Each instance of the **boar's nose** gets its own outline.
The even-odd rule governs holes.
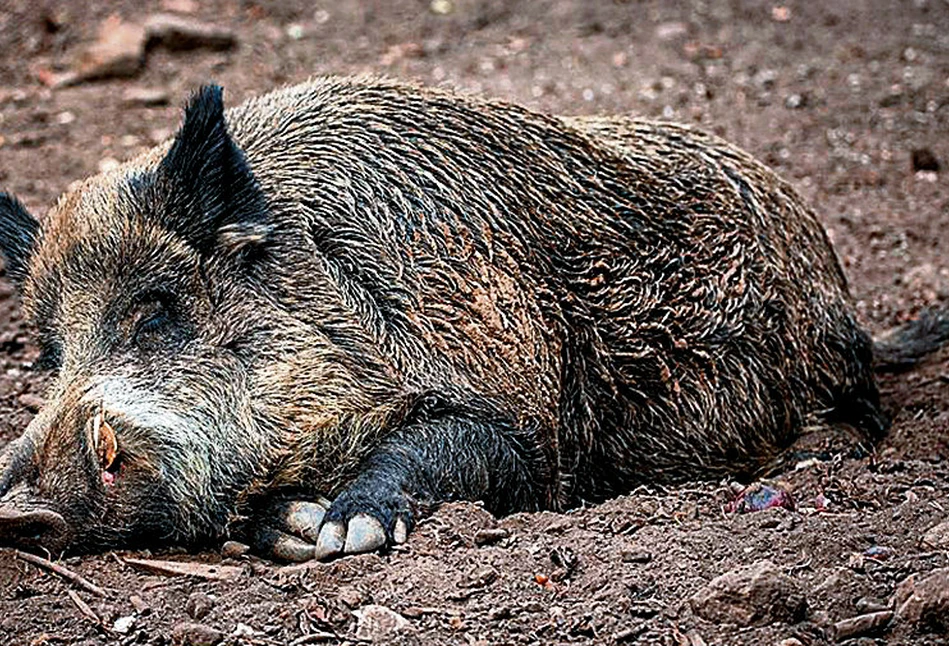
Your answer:
[[[53,551],[61,549],[66,537],[67,524],[61,514],[48,510],[35,510],[27,512],[22,512],[11,509],[0,507],[0,546],[10,546],[28,549],[40,547]]]

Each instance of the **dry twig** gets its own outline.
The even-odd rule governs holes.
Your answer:
[[[89,620],[98,625],[102,623],[98,616],[86,602],[82,600],[80,596],[75,591],[70,589],[67,593],[72,601]]]
[[[107,592],[102,588],[93,583],[84,577],[61,565],[50,561],[42,557],[16,550],[14,555],[18,558],[55,574],[75,584],[85,590],[89,592],[103,597],[107,596]]]

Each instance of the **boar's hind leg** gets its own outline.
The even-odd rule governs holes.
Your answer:
[[[418,513],[442,502],[457,500],[482,500],[492,513],[503,514],[518,510],[538,510],[544,505],[549,480],[535,434],[518,428],[486,407],[477,406],[455,407],[432,401],[424,401],[374,449],[360,467],[356,478],[342,490],[323,515],[314,512],[307,528],[306,513],[298,513],[297,522],[283,524],[290,534],[270,534],[271,555],[288,560],[302,560],[369,551],[405,541]]]

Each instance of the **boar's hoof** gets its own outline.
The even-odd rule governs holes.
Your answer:
[[[399,544],[406,542],[412,516],[405,499],[398,495],[371,495],[357,489],[343,494],[332,504],[322,498],[314,502],[300,501],[284,502],[270,509],[267,522],[258,528],[256,539],[257,552],[272,558],[293,562],[300,562],[315,559],[328,559],[338,556],[376,551],[394,543]]]
[[[326,559],[345,554],[353,554],[373,551],[384,547],[387,543],[387,537],[382,525],[378,520],[367,514],[356,515],[346,524],[339,522],[330,522],[307,527],[298,526],[297,533],[307,537],[303,538],[278,530],[270,529],[269,552],[274,558],[294,562],[299,562],[314,559]],[[315,541],[308,540],[315,530],[319,530]],[[403,535],[408,533],[403,530]]]
[[[371,516],[364,514],[359,514],[351,519],[348,524],[344,549],[344,553],[357,553],[373,551],[386,545],[386,534],[380,522]]]
[[[295,535],[311,543],[315,543],[318,539],[323,520],[330,503],[323,498],[315,502],[303,501],[294,501],[287,505],[283,521],[285,529],[288,533]]]
[[[316,557],[317,543],[325,515],[330,505],[329,501],[321,497],[314,501],[300,501],[282,502],[271,508],[268,514],[268,521],[258,528],[255,541],[257,552],[275,559],[293,562],[307,561]]]

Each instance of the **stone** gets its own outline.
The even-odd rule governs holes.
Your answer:
[[[510,536],[510,532],[504,528],[483,528],[485,529],[478,530],[474,536],[474,543],[478,546],[484,546],[496,543]]]
[[[165,88],[158,88],[131,87],[123,91],[122,99],[123,105],[134,107],[140,106],[147,107],[168,105],[170,101],[170,94]]]
[[[925,545],[929,548],[937,550],[944,550],[949,551],[949,521],[945,521],[936,525],[925,532],[922,540]]]
[[[187,14],[195,13],[197,11],[198,7],[196,0],[162,0],[160,6],[163,11]]]
[[[141,596],[137,595],[131,595],[129,598],[130,603],[138,614],[142,616],[146,616],[151,613],[151,608]]]
[[[367,640],[373,642],[392,641],[408,632],[414,632],[414,627],[405,617],[384,606],[371,604],[354,611],[357,618],[356,638],[360,640]]]
[[[228,540],[222,545],[221,552],[221,557],[226,558],[233,559],[242,557],[250,552],[250,546],[244,543],[232,540]]]
[[[220,631],[211,627],[201,624],[184,622],[176,625],[172,631],[172,644],[176,646],[216,646],[222,642],[224,638],[224,634]]]
[[[763,560],[736,569],[715,578],[689,600],[693,612],[701,618],[720,624],[728,623],[742,626],[765,625],[779,621],[791,623],[801,620],[806,613],[807,601],[797,582],[784,574],[771,561]]]
[[[113,631],[120,634],[128,634],[131,630],[135,623],[136,619],[136,615],[128,615],[117,618],[114,622],[112,628]]]
[[[342,587],[338,590],[337,599],[342,602],[350,608],[356,608],[366,603],[370,598],[368,594],[356,588],[346,586],[348,587]]]
[[[687,36],[689,31],[687,23],[682,22],[672,21],[670,22],[660,23],[655,30],[655,35],[658,40],[663,41],[670,41]]]
[[[632,563],[645,564],[650,562],[653,558],[651,552],[633,548],[624,548],[621,552],[621,561],[628,563]]]
[[[225,27],[199,21],[183,16],[164,13],[157,13],[149,16],[146,20],[144,27],[147,42],[149,46],[160,45],[170,50],[185,50],[203,48],[218,50],[224,50],[232,48],[237,45],[237,36],[233,31]]]
[[[894,615],[893,611],[887,610],[864,614],[843,620],[836,623],[834,627],[835,637],[837,641],[842,641],[866,635],[878,633],[884,631],[889,625]]]
[[[22,393],[17,399],[19,404],[31,412],[36,413],[43,407],[45,401],[41,396],[31,393]]]
[[[67,72],[50,81],[53,86],[71,85],[90,80],[131,77],[137,75],[144,65],[145,29],[140,25],[123,21],[120,17],[113,15],[106,19],[100,26],[97,39],[80,51]]]
[[[895,604],[897,615],[900,620],[913,624],[920,631],[949,631],[949,568],[941,568],[928,573],[918,573],[910,576],[899,584],[895,593]]]
[[[459,587],[466,588],[482,588],[488,586],[499,578],[499,573],[497,569],[489,565],[490,566],[476,567],[468,572],[464,578],[458,583]]]
[[[195,620],[200,620],[208,615],[213,606],[211,599],[205,594],[201,592],[194,592],[187,599],[185,607],[186,611],[191,618]]]

